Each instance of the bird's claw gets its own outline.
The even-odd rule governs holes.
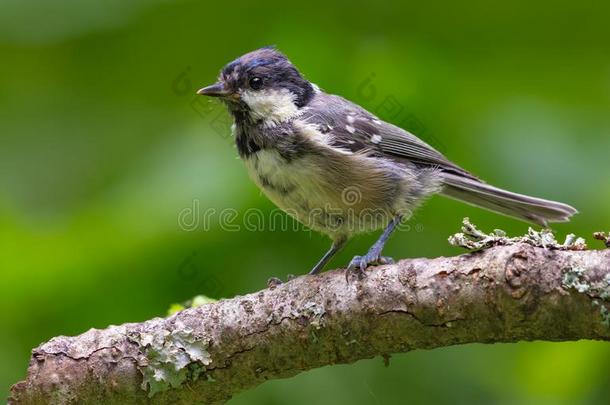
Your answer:
[[[272,289],[284,283],[280,278],[276,277],[272,277],[267,280],[267,288]],[[298,277],[292,274],[288,274],[286,282],[290,282]]]
[[[377,254],[372,254],[370,252],[363,256],[355,256],[350,262],[346,270],[346,281],[349,282],[349,276],[352,274],[356,275],[360,281],[365,275],[365,271],[369,266],[374,265],[378,265],[393,264],[394,260],[390,257],[381,256]]]
[[[282,280],[276,277],[272,277],[267,280],[267,288],[272,289],[282,284],[283,283]]]
[[[364,256],[354,256],[350,262],[345,272],[346,282],[349,282],[349,277],[351,274],[355,274],[360,281],[365,275],[366,264],[364,260]]]

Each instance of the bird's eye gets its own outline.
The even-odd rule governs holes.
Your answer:
[[[249,86],[254,90],[258,90],[262,87],[263,81],[260,77],[252,77],[249,82]]]

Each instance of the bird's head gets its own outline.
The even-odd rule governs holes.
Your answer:
[[[198,94],[220,98],[227,103],[230,111],[236,116],[245,116],[254,121],[280,122],[290,118],[309,102],[315,93],[314,86],[303,77],[285,55],[271,47],[265,47],[243,55],[225,66],[221,71],[217,82],[199,90]]]

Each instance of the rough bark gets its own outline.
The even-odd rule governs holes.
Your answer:
[[[234,394],[272,379],[289,377],[313,368],[402,352],[475,342],[489,343],[539,340],[562,341],[585,339],[610,340],[609,314],[610,302],[610,251],[567,251],[546,249],[521,243],[448,258],[403,260],[399,263],[370,269],[365,279],[346,281],[343,271],[332,271],[316,276],[303,276],[276,287],[182,311],[168,318],[91,330],[77,337],[57,337],[33,350],[26,380],[14,385],[9,402],[14,404],[65,403],[160,403],[183,404],[224,402]]]

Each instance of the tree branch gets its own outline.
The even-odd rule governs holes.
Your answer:
[[[588,251],[547,249],[520,242],[450,258],[404,260],[396,264],[370,269],[364,279],[346,282],[343,271],[332,271],[316,276],[303,276],[270,289],[185,310],[167,318],[88,331],[77,337],[57,337],[33,350],[26,380],[14,385],[9,402],[14,404],[121,403],[163,403],[182,404],[224,402],[236,393],[256,386],[270,379],[285,378],[313,368],[402,352],[475,342],[489,343],[539,340],[562,341],[585,339],[610,340],[610,250]]]

